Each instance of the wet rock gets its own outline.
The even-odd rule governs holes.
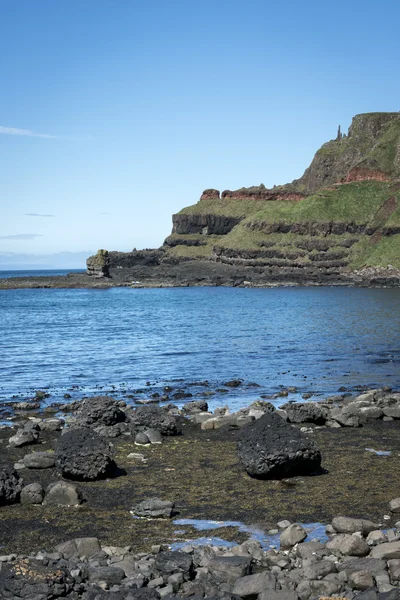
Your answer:
[[[378,525],[368,520],[364,519],[357,519],[349,517],[337,516],[332,521],[332,526],[334,530],[338,533],[346,533],[350,534],[360,532],[365,536],[372,531],[378,529]]]
[[[175,503],[168,501],[164,501],[158,498],[153,498],[148,500],[143,501],[134,507],[131,512],[135,515],[140,517],[155,518],[169,518],[172,516]]]
[[[177,418],[173,415],[169,414],[163,407],[149,405],[151,406],[141,406],[133,410],[130,416],[130,427],[134,432],[144,428],[155,429],[165,436],[180,434],[180,429]]]
[[[53,453],[45,452],[34,452],[24,456],[23,461],[22,461],[25,467],[31,469],[43,469],[50,468],[55,466],[55,459]]]
[[[14,469],[7,467],[0,467],[0,505],[12,504],[19,501],[20,495],[22,488],[22,483],[23,483],[18,474]]]
[[[88,398],[82,401],[76,415],[79,427],[92,427],[102,425],[107,427],[126,421],[126,415],[120,408],[117,402],[112,398],[105,396],[100,396],[96,397]]]
[[[237,379],[233,379],[222,384],[226,387],[228,387],[235,388],[241,386],[243,382],[243,380]]]
[[[189,413],[207,412],[208,410],[208,405],[207,401],[203,400],[199,400],[197,401],[193,401],[185,403],[182,408],[182,411]]]
[[[89,429],[74,429],[69,431],[60,437],[57,444],[55,454],[55,459],[56,465],[64,477],[79,480],[95,480],[109,476],[113,472],[115,465],[109,445],[106,441],[97,434]]]
[[[282,549],[286,549],[291,548],[297,544],[305,540],[307,536],[307,532],[304,528],[297,524],[292,524],[285,529],[280,536],[280,545]]]
[[[261,478],[281,478],[293,475],[307,474],[317,470],[321,463],[321,455],[313,441],[304,435],[297,429],[288,424],[279,416],[275,413],[266,413],[260,418],[244,427],[241,431],[238,443],[238,454],[241,462],[249,475]]]
[[[49,485],[46,490],[44,504],[50,505],[69,506],[76,506],[82,503],[83,499],[82,494],[76,486],[70,483],[64,481],[60,481]]]
[[[20,499],[22,504],[41,504],[43,500],[45,493],[43,488],[40,483],[31,483],[23,488],[20,495]]]

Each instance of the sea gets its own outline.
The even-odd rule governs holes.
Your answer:
[[[313,400],[343,392],[387,385],[400,389],[400,289],[370,289],[335,287],[283,287],[260,289],[217,287],[189,287],[185,288],[151,289],[116,288],[106,289],[28,289],[0,290],[0,403],[34,397],[36,389],[49,393],[47,403],[62,401],[67,393],[72,401],[90,395],[106,394],[133,403],[159,400],[168,390],[168,400],[178,405],[190,399],[207,398],[210,408],[227,405],[236,410],[263,396],[270,396],[291,388],[287,396],[276,399],[276,403],[301,400],[304,393],[314,393]],[[238,380],[237,388],[224,385],[231,380]]]

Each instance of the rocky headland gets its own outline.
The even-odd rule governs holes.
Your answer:
[[[44,397],[39,393],[27,403],[14,403],[13,427],[1,427],[2,466],[0,470],[0,523],[2,551],[0,558],[0,598],[47,600],[59,597],[92,600],[155,599],[177,597],[277,600],[306,600],[330,596],[367,600],[399,598],[400,590],[399,453],[400,394],[387,387],[357,394],[341,393],[317,402],[285,403],[276,408],[269,400],[260,398],[234,414],[222,406],[211,413],[204,398],[193,399],[179,407],[153,398],[138,407],[106,396],[48,404],[40,411]],[[199,546],[197,524],[211,537]],[[319,524],[318,535],[309,534]]]
[[[331,285],[398,286],[400,281],[400,113],[368,113],[354,116],[347,135],[340,133],[320,148],[302,177],[287,184],[268,189],[263,185],[224,191],[209,188],[203,192],[198,203],[183,209],[172,217],[173,225],[172,232],[159,249],[124,252],[102,250],[87,259],[87,274],[72,274],[67,277],[14,278],[0,280],[0,289],[24,287],[99,287],[125,286],[148,287],[202,285],[255,286],[290,285]]]

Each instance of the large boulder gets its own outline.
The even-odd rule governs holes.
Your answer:
[[[259,419],[245,426],[241,431],[238,442],[238,452],[239,458],[248,474],[254,477],[278,479],[284,477],[310,473],[317,470],[321,463],[321,455],[314,442],[294,427],[288,424],[278,415],[274,413],[266,413]]]
[[[72,429],[60,437],[57,444],[55,452],[55,462],[62,475],[67,478],[77,480],[94,480],[104,478],[112,474],[115,465],[109,444],[95,432],[89,429]]]
[[[100,396],[96,397],[88,398],[82,401],[77,412],[77,422],[80,427],[87,427],[104,425],[105,426],[112,426],[126,420],[126,415],[119,407],[117,402],[112,398],[105,396]]]
[[[179,434],[181,430],[176,416],[169,413],[164,408],[157,406],[142,406],[135,409],[130,415],[131,428],[135,431],[139,431],[148,428],[158,430],[162,435],[169,436]]]
[[[286,413],[289,421],[293,423],[304,423],[309,422],[321,425],[325,423],[328,418],[329,413],[327,409],[314,402],[308,402],[306,403],[288,403],[280,407],[287,412]]]
[[[0,467],[0,505],[11,504],[19,501],[20,495],[22,488],[22,481],[17,473],[14,469],[6,467]]]

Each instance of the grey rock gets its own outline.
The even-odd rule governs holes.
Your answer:
[[[45,493],[43,488],[40,483],[31,483],[23,488],[21,492],[20,498],[22,504],[41,504],[43,500]]]
[[[348,583],[351,588],[359,590],[366,590],[373,587],[375,582],[372,574],[367,571],[354,571],[349,575],[348,579]]]
[[[306,530],[301,526],[297,524],[292,524],[284,530],[280,536],[280,543],[281,549],[286,549],[290,548],[299,543],[305,540],[307,536]]]
[[[326,545],[327,549],[339,551],[341,554],[346,555],[352,556],[363,557],[368,555],[370,551],[370,547],[367,542],[363,539],[356,535],[346,534],[340,534],[333,537]]]
[[[75,485],[64,481],[59,481],[51,484],[47,487],[44,502],[44,504],[50,505],[69,506],[77,506],[83,502],[82,494]]]
[[[311,580],[318,579],[322,578],[331,573],[336,573],[337,569],[335,565],[332,561],[328,560],[322,560],[310,565],[304,567],[303,569],[304,577]]]
[[[175,551],[166,551],[158,554],[155,559],[154,566],[160,573],[168,575],[179,572],[184,574],[188,578],[192,571],[193,567],[192,558],[183,552]]]
[[[34,452],[24,456],[23,460],[23,464],[28,468],[33,469],[41,469],[50,468],[55,466],[55,461],[54,454],[47,452]]]
[[[391,500],[389,503],[389,510],[393,513],[400,513],[400,498],[398,498]]]
[[[272,590],[265,590],[258,595],[257,600],[298,600],[299,596],[298,596],[297,592],[293,591],[277,590],[276,591]]]
[[[197,401],[191,401],[184,404],[182,408],[183,411],[188,413],[207,412],[208,410],[208,405],[207,401],[203,400],[199,400]]]
[[[380,530],[375,530],[371,532],[370,532],[367,537],[367,542],[370,546],[374,546],[380,543],[387,542],[388,540],[387,535]]]
[[[115,466],[109,444],[97,434],[89,429],[72,429],[60,437],[57,444],[55,454],[56,465],[64,477],[72,479],[83,480],[94,480],[106,477],[112,474]]]
[[[12,504],[19,501],[23,481],[22,480],[14,469],[6,467],[2,467],[0,470],[0,505]]]
[[[392,559],[388,561],[388,565],[390,577],[392,583],[396,583],[400,582],[400,559]]]
[[[238,454],[241,462],[249,475],[261,478],[281,478],[286,476],[310,473],[318,469],[321,463],[321,455],[314,442],[292,426],[287,423],[275,413],[266,413],[260,418],[242,428],[239,436],[238,447]]]
[[[396,559],[400,558],[400,541],[393,542],[389,542],[380,544],[372,548],[371,552],[371,556],[374,558],[386,560],[391,559]]]
[[[364,519],[355,519],[355,518],[339,516],[340,517],[335,517],[332,521],[332,525],[334,529],[337,533],[346,533],[350,534],[360,532],[365,536],[372,531],[378,529],[378,525],[368,520]]]
[[[251,557],[245,557],[234,556],[230,557],[222,556],[220,557],[215,557],[209,562],[208,569],[217,580],[228,581],[234,581],[249,574],[251,562]]]
[[[374,576],[386,570],[386,563],[382,560],[369,557],[365,557],[367,558],[351,559],[337,565],[339,572],[345,571],[348,575],[355,571],[366,571],[370,572]]]
[[[40,430],[43,431],[59,431],[62,429],[65,422],[63,419],[57,418],[53,418],[45,419],[40,422]]]
[[[136,434],[135,439],[135,444],[140,445],[148,445],[151,443],[150,442],[149,438],[145,432],[141,431],[140,431]]]
[[[383,412],[385,416],[390,417],[394,419],[400,419],[400,404],[396,404],[398,405],[383,407]]]
[[[313,402],[308,402],[306,403],[288,403],[282,406],[281,409],[285,410],[289,421],[293,423],[314,423],[322,426],[326,421],[328,417],[328,410],[317,403]]]
[[[22,447],[27,445],[31,445],[37,443],[39,436],[38,432],[33,430],[19,430],[16,434],[9,439],[10,446],[15,447]]]
[[[162,443],[162,436],[160,432],[154,429],[147,428],[144,432],[151,444],[158,444]]]
[[[92,567],[88,569],[88,578],[89,582],[94,583],[105,581],[109,585],[119,584],[125,577],[125,573],[121,568],[108,566],[106,567]]]
[[[237,579],[232,589],[232,593],[242,597],[257,595],[266,590],[276,590],[276,579],[274,575],[267,571],[266,571],[252,575],[248,575]]]
[[[60,553],[69,558],[78,558],[82,556],[90,557],[96,554],[101,551],[100,543],[98,539],[93,537],[87,537],[85,538],[76,538],[59,544],[55,547],[55,551]]]
[[[165,501],[158,498],[154,498],[143,501],[134,507],[131,512],[135,515],[140,517],[155,518],[169,518],[172,516],[175,503],[170,501]]]

